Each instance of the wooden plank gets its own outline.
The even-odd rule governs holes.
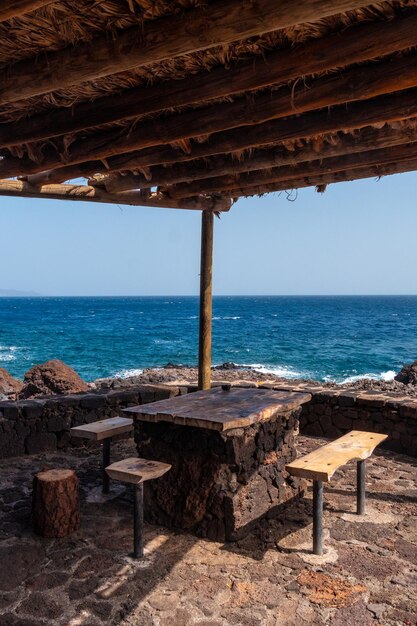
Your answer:
[[[55,0],[0,0],[0,23],[16,17],[18,17],[44,7],[57,1]]]
[[[155,479],[160,477],[170,470],[172,466],[168,464],[157,461],[134,457],[131,457],[114,463],[105,468],[107,473],[111,479],[133,484],[138,484],[145,481]]]
[[[114,417],[101,420],[88,424],[77,426],[70,429],[71,436],[98,441],[120,434],[130,432],[133,430],[133,420],[128,418],[120,417]]]
[[[353,135],[345,135],[340,137],[335,144],[326,143],[320,148],[320,153],[315,145],[289,150],[281,146],[274,148],[254,151],[248,158],[237,160],[227,155],[216,156],[209,160],[197,160],[189,162],[176,164],[170,167],[156,166],[150,169],[148,179],[142,174],[109,175],[104,184],[108,193],[117,193],[139,188],[147,184],[158,186],[165,186],[183,182],[201,180],[201,189],[205,188],[206,179],[213,179],[218,176],[234,175],[242,173],[289,165],[294,166],[321,158],[326,159],[333,157],[366,152],[372,149],[386,148],[412,142],[417,140],[417,129],[405,125],[399,128],[386,127],[379,129],[368,127]]]
[[[262,185],[306,177],[319,176],[337,172],[369,166],[381,166],[395,162],[399,164],[417,158],[417,129],[413,129],[414,142],[382,149],[371,150],[358,154],[354,153],[336,157],[318,159],[316,154],[316,160],[295,165],[276,167],[264,170],[258,170],[233,176],[223,176],[205,180],[196,180],[192,183],[183,183],[169,188],[169,194],[174,198],[189,197],[198,192],[203,193],[218,192],[224,193],[241,188],[243,189],[255,185]],[[325,157],[321,153],[319,157]]]
[[[180,80],[169,80],[128,90],[120,94],[114,94],[67,108],[49,111],[19,122],[0,125],[0,146],[5,147],[75,132],[95,126],[133,118],[175,107],[189,105],[258,89],[271,85],[284,84],[300,76],[307,76],[386,55],[417,45],[417,13],[408,13],[390,21],[367,22],[353,26],[343,31],[309,42],[302,46],[270,52],[263,57],[256,57],[227,69],[222,67]]]
[[[358,431],[352,431],[330,443],[325,445],[287,465],[286,470],[291,474],[295,476],[329,482],[338,468],[353,460],[363,460],[369,457],[377,446],[383,441],[387,439],[388,435],[370,432]]]
[[[210,389],[211,385],[211,359],[212,337],[212,277],[213,255],[214,223],[214,215],[212,211],[202,211],[201,244],[200,283],[200,301],[199,324],[199,346],[198,369],[198,386],[200,390]]]
[[[334,0],[330,3],[326,0],[300,0],[296,3],[291,0],[260,0],[256,2],[242,2],[238,0],[214,0],[210,5],[129,28],[111,37],[106,35],[64,50],[39,56],[35,59],[22,61],[15,64],[12,73],[9,68],[0,73],[0,100],[2,104],[46,93],[72,85],[199,51],[301,23],[318,20],[342,12],[367,6],[370,0]]]
[[[235,428],[246,427],[259,422],[269,420],[282,413],[286,414],[312,399],[309,393],[297,393],[258,389],[233,388],[229,390],[217,389],[200,391],[186,395],[126,409],[123,411],[131,414],[134,419],[150,422],[166,422],[186,426],[223,431]]]
[[[56,170],[30,180],[35,184],[42,184],[45,179],[56,182],[57,177],[64,176],[63,180],[86,175],[86,171],[93,173],[124,170],[178,162],[183,162],[214,155],[228,153],[285,141],[316,136],[321,134],[362,128],[370,125],[410,118],[417,115],[417,89],[411,89],[406,91],[384,96],[363,102],[354,102],[347,106],[337,107],[330,111],[316,111],[283,119],[278,119],[252,126],[247,126],[212,135],[209,141],[202,143],[195,142],[188,153],[162,145],[131,153],[109,157],[105,162],[95,161],[81,166],[67,167],[53,157]],[[51,153],[46,150],[46,158],[38,163],[27,158],[5,157],[0,163],[0,176],[7,177],[33,174],[47,170]],[[66,167],[63,174],[58,171],[61,166]]]
[[[0,180],[0,196],[24,197],[78,201],[83,201],[135,206],[142,206],[166,208],[178,208],[190,210],[212,209],[218,211],[226,211],[230,209],[231,204],[229,199],[202,197],[188,199],[179,202],[157,193],[152,193],[144,196],[140,191],[121,194],[108,194],[103,190],[92,186],[55,184],[37,187],[25,181]]]

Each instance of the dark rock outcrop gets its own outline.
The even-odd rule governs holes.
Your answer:
[[[15,400],[22,388],[23,384],[22,382],[14,378],[4,369],[0,367],[0,394],[11,400]]]
[[[47,362],[33,367],[25,374],[23,387],[19,395],[20,399],[34,398],[32,397],[55,395],[62,395],[89,391],[89,387],[71,367],[59,360],[52,360]]]
[[[417,360],[412,363],[404,365],[400,372],[395,376],[395,380],[404,384],[411,385],[417,385]]]

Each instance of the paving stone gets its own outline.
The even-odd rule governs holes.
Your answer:
[[[40,568],[41,563],[44,557],[44,551],[41,545],[37,543],[27,544],[27,543],[20,545],[18,542],[10,546],[0,546],[0,590],[8,591],[14,589],[22,583],[27,577],[31,575],[36,568]]]
[[[40,592],[33,592],[19,606],[17,610],[17,614],[30,615],[45,618],[50,621],[58,617],[61,613],[63,608],[60,602],[52,597]]]
[[[363,519],[354,515],[355,467],[347,466],[326,490],[325,528],[329,535],[325,547],[336,555],[333,563],[309,563],[311,544],[311,488],[304,498],[286,509],[279,519],[265,519],[257,531],[237,543],[225,544],[199,539],[187,533],[177,533],[158,527],[145,526],[146,559],[142,562],[130,558],[132,539],[132,503],[129,495],[118,493],[89,503],[88,496],[100,490],[99,460],[96,450],[81,448],[0,462],[3,487],[0,492],[0,626],[67,626],[79,620],[81,626],[267,626],[412,626],[417,623],[417,569],[414,561],[417,532],[413,486],[416,482],[417,461],[391,452],[374,455],[367,464],[368,513]],[[81,527],[73,536],[58,540],[44,540],[33,535],[30,523],[30,489],[33,474],[44,464],[75,468],[81,482]],[[347,589],[365,586],[367,591],[350,594],[348,606],[324,606],[321,597],[313,597],[306,587],[298,582],[300,574],[305,571],[321,574],[317,580],[347,582]],[[125,441],[114,444],[114,458],[123,458],[136,454],[132,442]],[[314,449],[321,441],[300,437],[299,444],[303,453]],[[305,546],[300,548],[298,535],[305,537]]]

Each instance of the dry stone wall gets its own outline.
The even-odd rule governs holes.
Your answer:
[[[4,458],[61,449],[72,444],[68,430],[73,426],[117,415],[125,407],[155,401],[196,390],[195,386],[140,385],[126,389],[104,392],[50,397],[42,399],[0,402],[0,458]],[[312,395],[312,401],[303,405],[300,420],[301,434],[330,438],[335,438],[353,429],[386,433],[390,436],[384,446],[393,450],[417,457],[417,400],[411,397],[375,392],[336,390],[300,383],[267,385],[279,390],[306,391]],[[233,384],[243,385],[242,381]]]
[[[130,406],[147,403],[168,398],[179,394],[181,390],[177,387],[143,385],[126,390],[113,390],[107,393],[92,393],[50,397],[41,399],[0,402],[0,458],[4,458],[57,450],[73,444],[79,445],[80,440],[71,441],[70,432],[71,427],[118,415],[122,409]]]
[[[300,420],[300,434],[324,437],[334,439],[352,430],[358,430],[385,433],[390,438],[382,445],[386,448],[417,457],[417,399],[410,397],[371,391],[350,392],[345,390],[335,390],[300,384],[296,384],[289,386],[272,386],[279,390],[306,391],[313,395],[311,401],[303,405]]]

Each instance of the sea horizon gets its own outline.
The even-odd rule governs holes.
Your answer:
[[[296,294],[220,294],[213,293],[213,298],[255,298],[253,297],[279,298],[283,297],[288,298],[303,298],[350,297],[360,298],[387,297],[417,297],[417,294],[403,293],[394,294],[388,293],[365,294],[345,293],[334,293],[306,294],[304,293]],[[173,298],[199,298],[199,294],[171,294],[167,293],[161,294],[101,294],[58,294],[54,295],[48,294],[20,295],[2,295],[0,292],[0,299],[15,298],[31,299],[38,298],[164,298],[168,297]]]
[[[213,365],[231,362],[290,379],[306,378],[324,382],[353,382],[361,377],[391,380],[403,365],[417,358],[417,295],[351,295],[347,294],[291,295],[214,295],[213,300]],[[57,357],[72,367],[87,381],[105,377],[135,375],[148,368],[165,366],[168,362],[195,367],[197,362],[199,298],[195,295],[119,296],[3,296],[0,301],[0,365],[20,379],[34,365]]]

